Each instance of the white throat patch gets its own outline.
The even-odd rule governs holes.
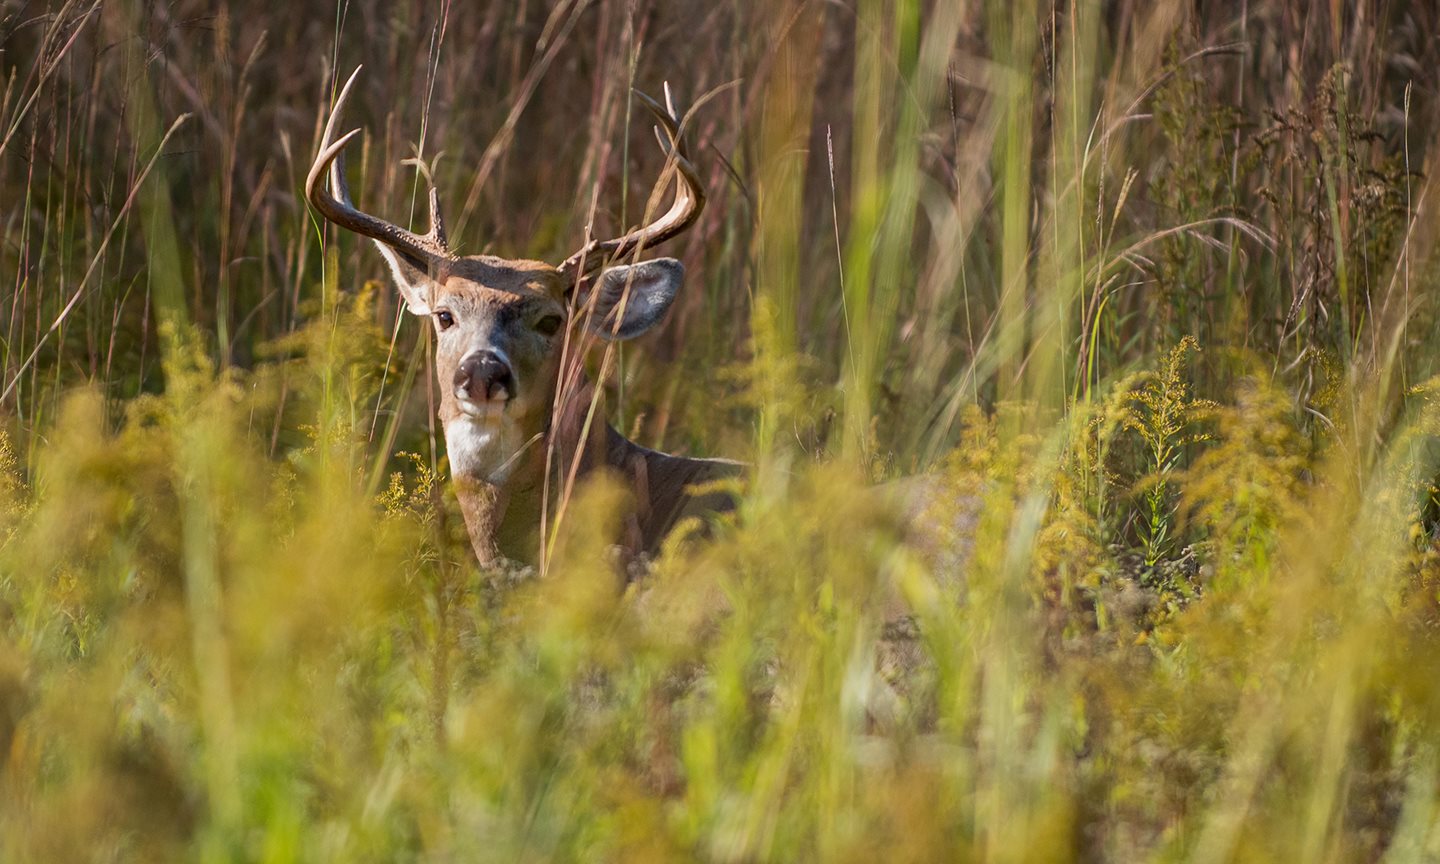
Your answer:
[[[476,477],[497,484],[505,482],[519,460],[519,453],[526,445],[514,419],[498,413],[496,415],[480,417],[462,413],[443,425],[452,475]]]

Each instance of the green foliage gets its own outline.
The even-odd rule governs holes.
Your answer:
[[[1307,491],[1302,477],[1309,463],[1293,420],[1289,398],[1258,376],[1244,379],[1237,388],[1234,403],[1215,409],[1215,446],[1204,449],[1182,478],[1185,511],[1213,546],[1212,553],[1219,571],[1243,573],[1245,578],[1271,571],[1270,556],[1283,531],[1314,531],[1314,525],[1307,525],[1302,500]]]
[[[1159,372],[1140,376],[1135,390],[1128,395],[1128,409],[1122,420],[1122,429],[1135,433],[1140,442],[1147,473],[1134,490],[1141,501],[1139,533],[1146,567],[1152,567],[1172,550],[1174,543],[1174,506],[1170,479],[1177,470],[1185,451],[1209,437],[1200,427],[1215,407],[1212,402],[1191,397],[1189,385],[1184,381],[1186,356],[1200,348],[1192,337],[1186,337],[1169,354]]]
[[[0,861],[1431,861],[1440,855],[1440,418],[1432,206],[1440,18],[1424,4],[1312,4],[1170,0],[1150,4],[698,3],[411,4],[85,3],[0,4],[0,406]],[[710,203],[683,256],[690,282],[664,330],[612,363],[612,417],[644,443],[749,460],[736,514],[675,532],[655,558],[619,573],[611,550],[625,493],[604,477],[577,490],[545,568],[475,565],[440,447],[428,329],[399,311],[381,259],[298,203],[326,93],[361,58],[368,64],[349,179],[362,208],[403,223],[425,196],[409,165],[438,185],[459,250],[557,259],[583,236],[633,225],[662,164],[626,94],[670,80],[685,103]]]

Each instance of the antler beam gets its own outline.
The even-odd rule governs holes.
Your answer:
[[[694,224],[704,208],[706,197],[698,172],[690,160],[688,150],[682,136],[682,116],[676,109],[670,88],[667,82],[664,86],[665,106],[661,105],[652,98],[636,89],[635,94],[657,120],[656,137],[676,171],[676,188],[674,201],[667,212],[648,225],[611,240],[592,240],[564,261],[559,269],[572,280],[594,271],[607,262],[630,254],[640,247],[651,248],[682,233]]]
[[[307,177],[306,194],[311,203],[326,219],[342,227],[386,245],[414,266],[427,271],[439,262],[450,259],[437,190],[432,186],[429,191],[430,231],[422,236],[359,210],[352,203],[345,174],[344,148],[363,131],[357,128],[336,139],[335,133],[348,97],[363,67],[357,67],[340,91],[324,130],[318,153]]]

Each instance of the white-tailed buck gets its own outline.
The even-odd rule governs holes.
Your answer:
[[[580,358],[585,332],[606,340],[627,339],[648,331],[662,319],[681,286],[685,268],[672,257],[600,267],[635,255],[683,232],[697,221],[706,197],[682,139],[681,118],[667,90],[665,107],[637,93],[663,129],[668,169],[677,172],[673,206],[652,223],[610,241],[590,241],[559,265],[481,255],[455,255],[449,249],[436,190],[429,189],[430,231],[422,236],[355,208],[345,178],[344,150],[361,129],[335,137],[343,108],[359,73],[358,67],[337,96],[307,181],[307,198],[327,220],[372,240],[387,261],[409,312],[431,318],[437,337],[436,366],[442,393],[440,412],[456,492],[476,555],[485,563],[501,555],[522,560],[537,558],[542,518],[559,494],[587,475],[609,469],[633,494],[619,543],[630,553],[653,550],[681,517],[726,508],[729,495],[693,492],[693,487],[740,473],[738,463],[674,456],[649,450],[628,440],[606,423],[598,389],[586,382]]]

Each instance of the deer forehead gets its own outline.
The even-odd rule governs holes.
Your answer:
[[[488,256],[474,256],[453,260],[437,280],[438,286],[437,299],[442,302],[447,298],[481,303],[487,305],[528,305],[538,301],[559,301],[562,293],[562,282],[559,270],[543,262],[507,260]]]

